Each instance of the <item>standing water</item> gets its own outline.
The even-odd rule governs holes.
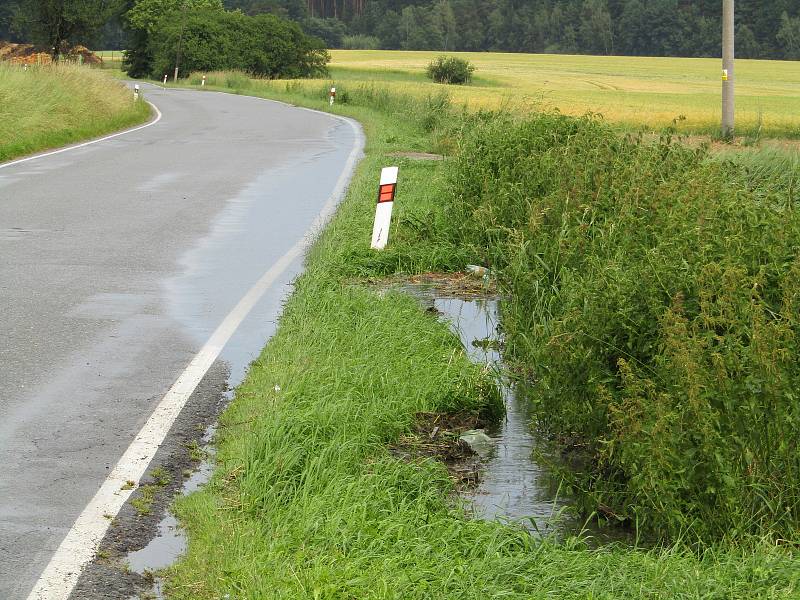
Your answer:
[[[518,523],[532,530],[542,533],[553,530],[554,518],[563,506],[555,497],[551,475],[548,470],[534,461],[534,453],[538,443],[531,429],[531,417],[527,400],[501,374],[502,361],[499,351],[499,320],[498,299],[474,299],[436,298],[433,304],[459,336],[470,358],[474,361],[496,371],[506,409],[505,417],[497,427],[486,431],[492,440],[492,448],[485,462],[480,483],[476,489],[464,494],[477,518]]]

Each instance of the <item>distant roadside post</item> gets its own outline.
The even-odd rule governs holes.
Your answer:
[[[138,101],[140,96],[140,88],[139,84],[135,84],[134,87],[134,101]]]
[[[386,247],[388,240],[394,201],[396,193],[399,167],[388,167],[382,169],[372,239],[371,248],[375,250],[382,250]]]
[[[735,124],[735,95],[734,91],[735,85],[734,65],[735,61],[735,47],[734,0],[723,0],[723,42],[722,55],[723,61],[722,84],[723,89],[722,104],[722,138],[729,138],[733,136]]]
[[[329,100],[330,106],[333,106],[335,102],[336,94],[336,88],[332,87],[330,90],[329,96]]]

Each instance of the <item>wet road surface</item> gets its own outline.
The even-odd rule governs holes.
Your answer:
[[[351,125],[324,115],[244,96],[147,88],[146,95],[164,114],[154,126],[84,148],[0,169],[0,562],[0,599],[25,598],[56,548],[159,401],[218,324],[260,276],[302,237],[329,197],[360,138]],[[291,282],[303,266],[298,259],[268,291],[225,348],[221,357],[235,385],[270,335]]]

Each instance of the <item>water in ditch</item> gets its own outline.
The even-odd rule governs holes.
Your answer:
[[[433,298],[433,305],[460,338],[470,358],[475,362],[495,371],[506,408],[506,414],[500,423],[484,432],[492,439],[477,488],[461,495],[466,499],[476,518],[516,523],[538,533],[546,533],[554,530],[566,505],[564,499],[559,499],[552,475],[548,468],[536,462],[534,458],[537,448],[537,439],[531,428],[531,416],[527,399],[503,375],[502,358],[498,349],[501,342],[499,330],[499,300],[493,299]]]

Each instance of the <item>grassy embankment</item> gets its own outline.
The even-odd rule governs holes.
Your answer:
[[[150,107],[145,102],[133,103],[131,92],[102,72],[72,65],[34,66],[25,71],[22,67],[0,63],[0,162],[39,151],[99,136],[144,122],[150,116]]]
[[[449,598],[792,598],[800,594],[798,560],[792,546],[744,538],[723,542],[711,536],[700,551],[674,541],[653,550],[614,545],[592,550],[579,538],[541,540],[499,523],[469,521],[451,499],[452,486],[443,467],[429,459],[409,463],[393,456],[386,447],[409,427],[417,411],[479,408],[493,400],[485,374],[467,360],[454,335],[410,299],[398,294],[381,295],[352,283],[352,278],[437,269],[456,270],[488,253],[477,236],[493,215],[491,206],[477,208],[447,189],[454,182],[456,192],[482,182],[487,193],[496,181],[504,199],[513,199],[512,165],[496,158],[520,159],[520,153],[475,151],[482,126],[513,130],[514,124],[454,117],[441,97],[421,100],[360,87],[336,111],[362,121],[369,143],[346,201],[310,255],[308,268],[286,308],[277,334],[254,365],[222,419],[218,434],[218,467],[209,487],[178,502],[178,511],[191,536],[188,555],[168,573],[172,598]],[[378,168],[393,163],[401,165],[401,189],[391,247],[379,255],[368,250]],[[250,82],[236,74],[210,76],[210,88],[272,97],[325,110],[324,88]],[[512,218],[490,230],[503,283],[514,285],[514,269],[521,261],[501,261],[506,240],[528,246]],[[420,162],[391,156],[396,151],[453,151],[458,159],[444,162]],[[565,127],[593,128],[553,117],[556,134]],[[517,348],[528,332],[521,326],[509,333]],[[561,244],[551,225],[541,243]],[[569,157],[569,136],[552,143]],[[550,198],[563,201],[563,187],[555,186]],[[534,267],[544,284],[552,277]],[[475,178],[463,166],[475,161]],[[474,220],[473,226],[457,227],[465,218]],[[506,142],[497,148],[527,148]],[[486,164],[498,167],[489,177]],[[521,206],[531,209],[530,197]]]

